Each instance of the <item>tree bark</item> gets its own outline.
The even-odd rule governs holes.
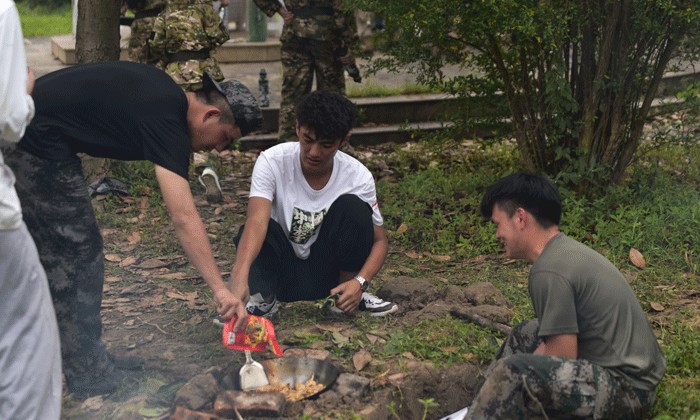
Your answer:
[[[120,0],[78,0],[78,17],[76,31],[76,58],[79,64],[106,61],[118,61],[120,57],[120,48],[119,41],[120,37],[119,28]]]

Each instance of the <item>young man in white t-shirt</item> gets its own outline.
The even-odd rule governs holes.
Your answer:
[[[302,100],[296,108],[298,142],[282,143],[261,153],[254,167],[246,223],[236,239],[237,253],[229,286],[234,291],[250,296],[247,307],[249,314],[269,317],[278,311],[277,299],[288,302],[320,299],[339,294],[335,310],[349,313],[357,309],[368,312],[374,316],[384,316],[398,310],[397,305],[367,293],[369,283],[384,263],[388,249],[388,242],[383,226],[383,220],[378,208],[374,180],[369,170],[357,160],[339,150],[348,143],[356,112],[355,105],[342,95],[323,90],[313,92]]]

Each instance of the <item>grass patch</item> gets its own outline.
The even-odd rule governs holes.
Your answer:
[[[72,9],[70,5],[61,6],[55,9],[38,6],[31,8],[26,3],[17,3],[16,5],[19,13],[22,30],[24,37],[52,36],[55,35],[68,34],[72,32]]]

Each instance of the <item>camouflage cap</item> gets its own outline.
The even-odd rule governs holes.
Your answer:
[[[240,129],[243,137],[254,131],[258,130],[262,127],[263,121],[262,112],[255,98],[246,86],[240,82],[235,80],[231,80],[219,83],[214,80],[208,72],[204,72],[203,77],[203,91],[209,91],[214,88],[225,97],[235,118],[236,124]]]

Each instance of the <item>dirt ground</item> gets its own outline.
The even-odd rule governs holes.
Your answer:
[[[152,206],[149,201],[150,188],[143,186],[132,196],[98,196],[93,200],[105,242],[106,269],[102,313],[104,328],[103,339],[114,354],[121,356],[138,356],[145,359],[146,378],[137,386],[127,387],[110,396],[99,396],[80,401],[65,394],[63,419],[169,419],[174,409],[173,396],[189,379],[212,369],[235,374],[245,360],[242,352],[228,349],[222,344],[222,330],[211,322],[215,313],[209,289],[188,263],[175,239],[167,214],[162,206]],[[392,356],[372,358],[368,350],[385,344],[394,329],[404,325],[445,316],[461,299],[465,305],[471,305],[462,294],[456,299],[451,288],[439,293],[429,282],[408,277],[412,270],[389,258],[371,291],[399,303],[401,309],[373,330],[363,328],[362,315],[348,317],[327,312],[320,316],[313,303],[301,302],[282,305],[279,320],[275,321],[276,335],[283,348],[292,347],[330,351],[330,362],[340,371],[369,378],[369,388],[361,398],[351,398],[329,390],[316,399],[286,404],[282,417],[363,418],[370,420],[425,418],[425,407],[421,400],[433,399],[437,406],[431,407],[426,418],[437,419],[460,409],[471,401],[481,367],[472,362],[438,366],[420,360],[410,352]],[[226,202],[213,206],[205,201],[203,188],[194,180],[191,185],[200,214],[207,227],[221,272],[226,277],[236,255],[231,240],[244,220],[250,173],[256,152],[226,152],[221,157],[223,169],[221,180]],[[362,335],[362,357],[336,357],[333,350],[342,340],[355,339]],[[333,339],[299,342],[299,336],[327,336],[331,331]],[[255,354],[257,360],[273,357],[272,352]],[[507,302],[502,301],[494,306],[507,307]],[[306,313],[313,321],[305,324]],[[404,253],[398,249],[391,249],[390,253]],[[212,412],[210,405],[200,410]],[[289,323],[287,317],[295,317],[294,322]]]

